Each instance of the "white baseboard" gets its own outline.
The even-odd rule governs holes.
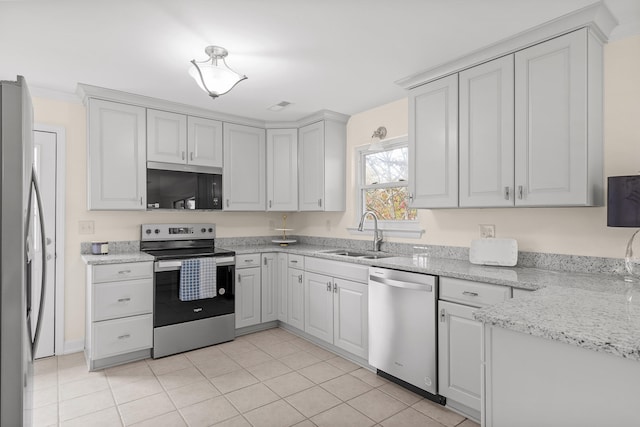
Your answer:
[[[83,351],[84,349],[84,339],[78,339],[80,340],[66,341],[64,343],[64,348],[62,354],[69,354]]]

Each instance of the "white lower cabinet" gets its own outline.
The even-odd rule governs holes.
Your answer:
[[[368,358],[368,290],[366,282],[368,275],[368,268],[358,265],[313,258],[307,258],[305,265],[306,271],[304,281],[304,302],[305,314],[304,331],[314,336],[362,358]],[[332,271],[332,276],[318,273],[322,271]],[[340,275],[361,281],[349,280],[335,276]]]
[[[85,353],[90,371],[149,357],[152,345],[153,329],[153,262],[138,262],[101,265],[91,265],[87,266],[86,299]]]
[[[467,408],[458,408],[468,412],[468,408],[475,411],[475,417],[480,418],[482,365],[482,323],[473,319],[473,312],[482,307],[503,301],[511,297],[511,287],[443,277],[439,280],[440,290],[440,299],[438,303],[439,320],[438,325],[438,393],[448,399],[447,404],[453,406],[463,405]]]
[[[279,253],[268,253],[266,254],[262,254],[261,277],[261,322],[263,323],[277,320],[278,316],[278,287],[279,283],[278,264],[277,262]]]
[[[247,255],[237,255],[236,260],[235,297],[235,325],[236,329],[254,325],[261,323],[261,281],[260,254],[251,254]]]

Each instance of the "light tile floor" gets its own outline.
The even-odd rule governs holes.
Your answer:
[[[37,360],[34,367],[34,426],[90,426],[94,427],[129,426],[169,427],[242,426],[317,426],[338,427],[376,426],[479,427],[476,423],[404,389],[347,360],[321,348],[280,328],[239,337],[235,341],[156,360],[148,359],[92,373],[88,372],[82,353]]]

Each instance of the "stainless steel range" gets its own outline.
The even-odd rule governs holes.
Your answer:
[[[158,358],[235,339],[235,304],[234,300],[235,252],[215,248],[215,224],[143,224],[141,228],[141,250],[154,256],[154,332],[152,358]]]

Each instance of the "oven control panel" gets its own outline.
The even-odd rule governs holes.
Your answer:
[[[154,240],[184,240],[207,239],[214,239],[216,226],[208,223],[199,223],[197,224],[143,224],[141,227],[141,240],[145,241]]]

